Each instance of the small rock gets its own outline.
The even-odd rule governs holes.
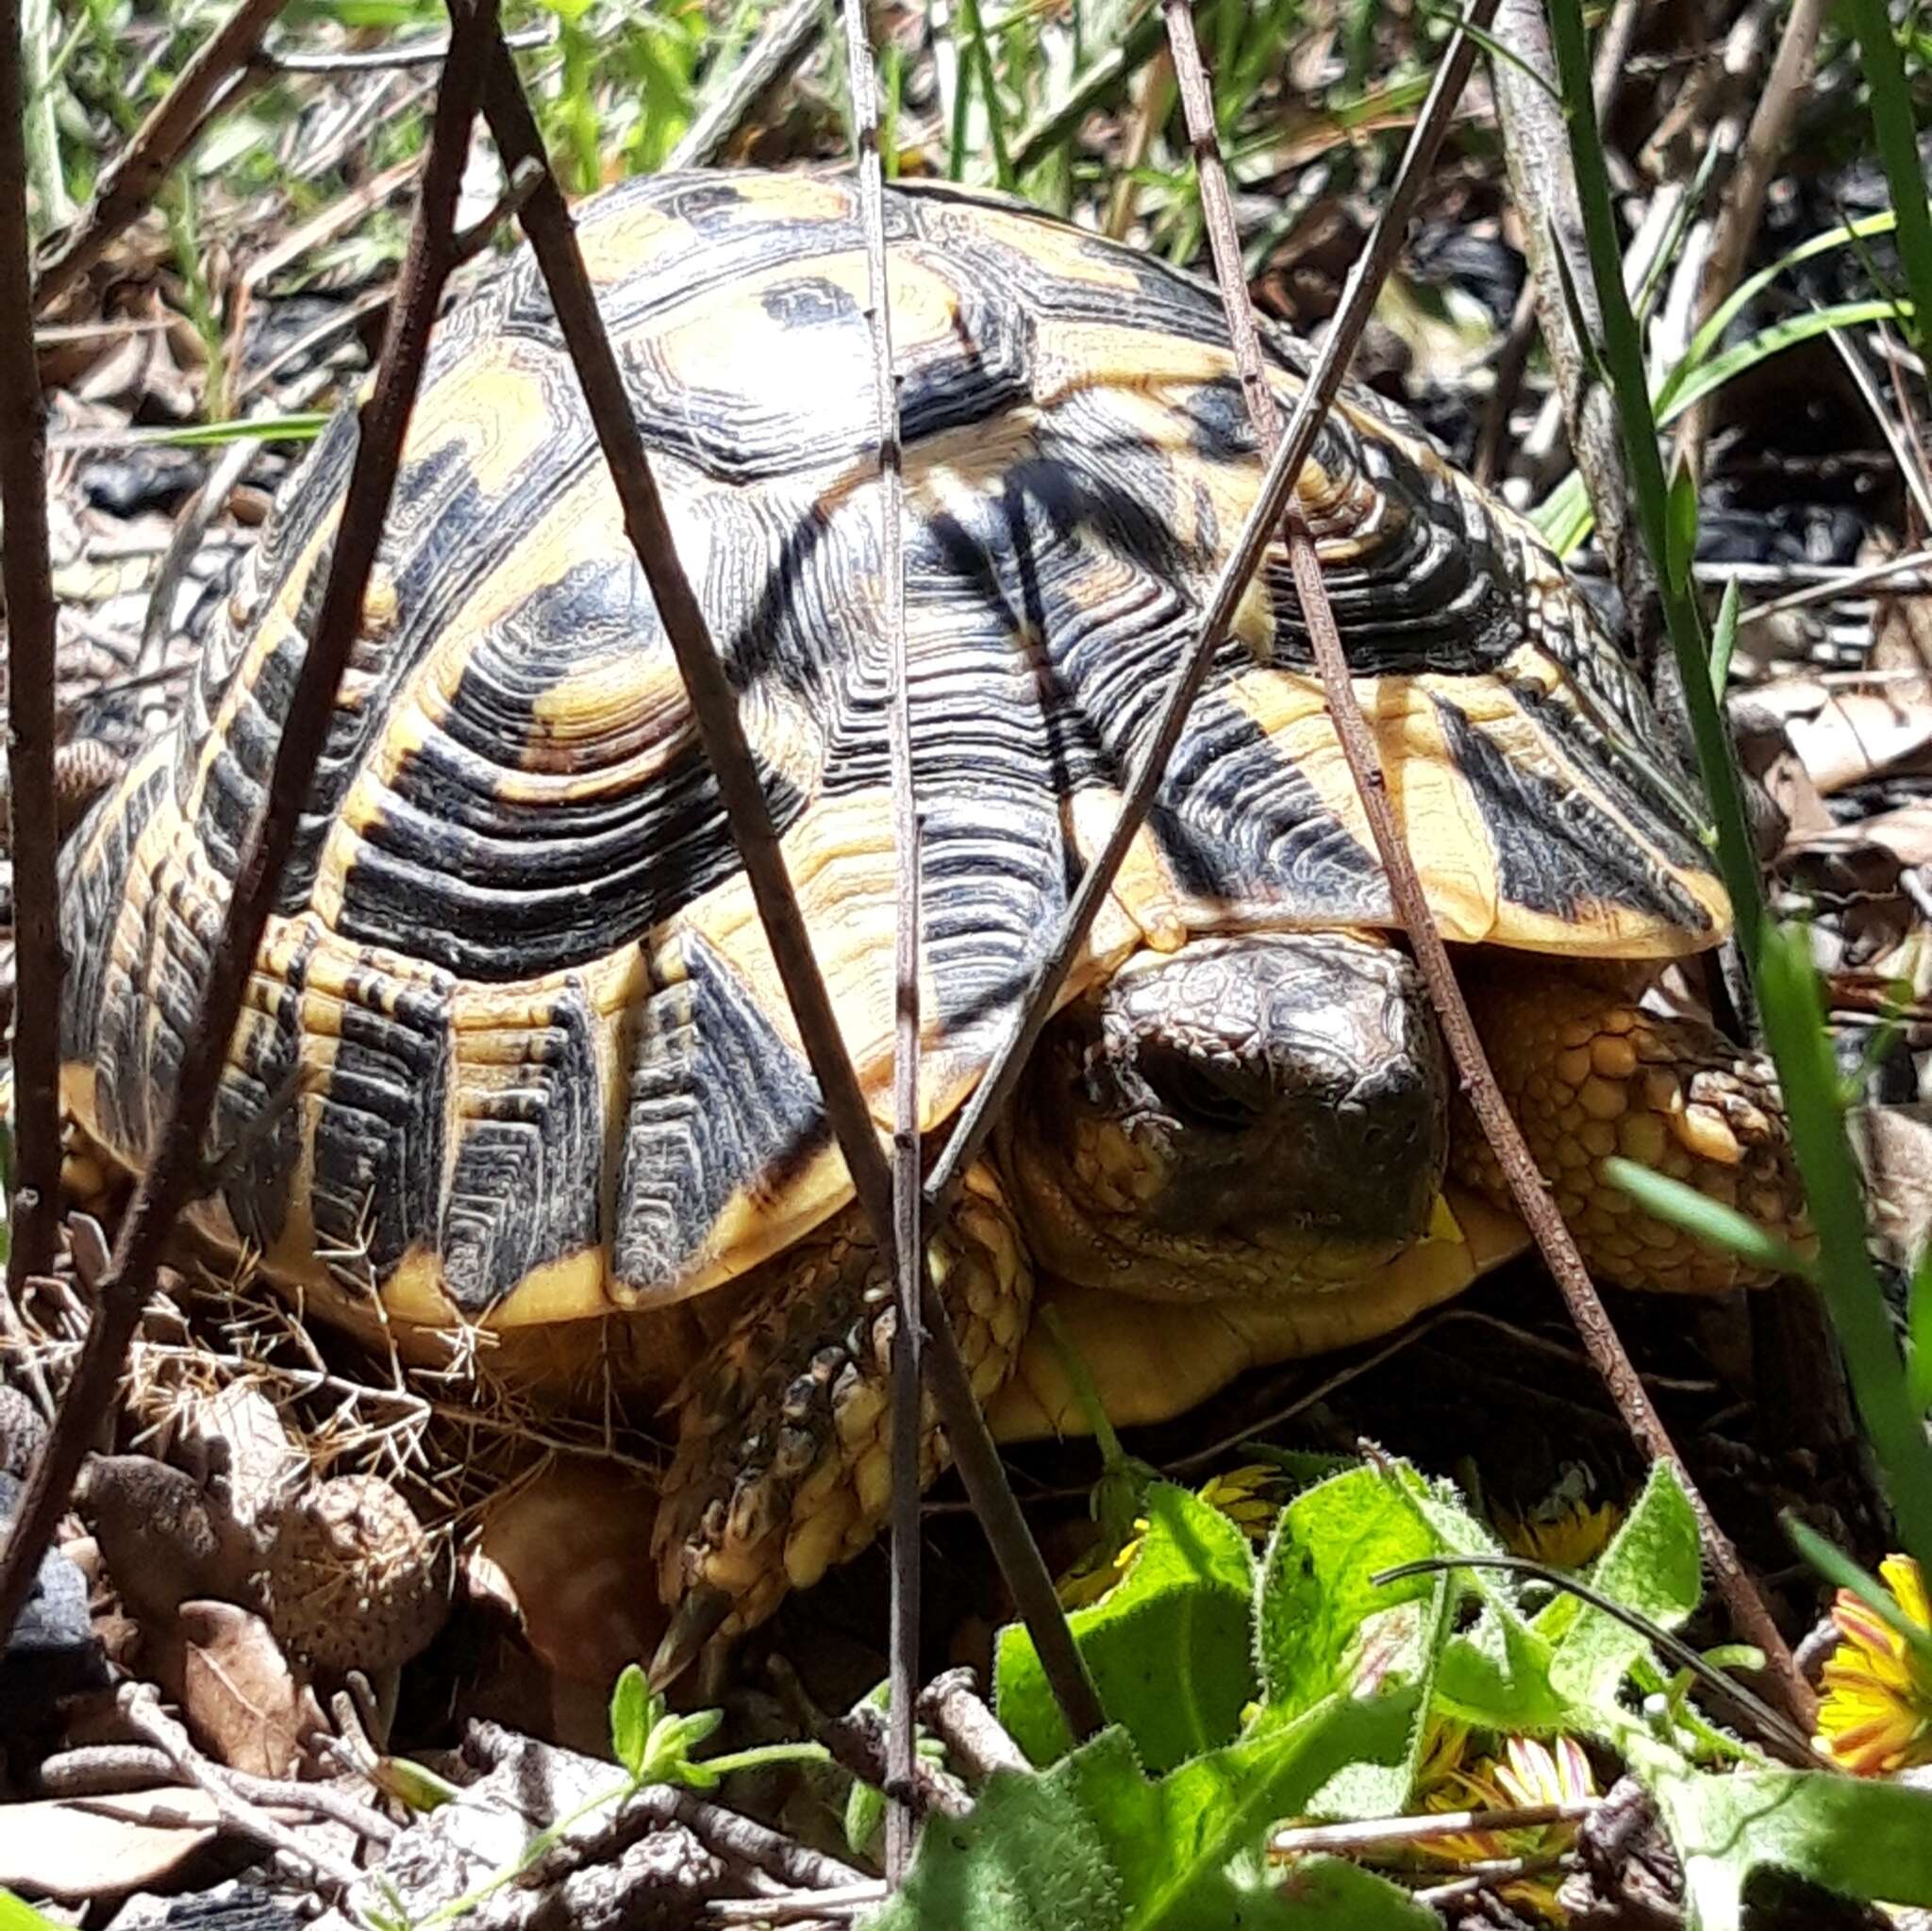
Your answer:
[[[24,1722],[43,1722],[57,1699],[105,1686],[108,1679],[106,1661],[92,1623],[86,1582],[76,1565],[56,1549],[43,1555],[35,1584],[0,1657],[0,1727],[10,1731]],[[0,1473],[0,1520],[11,1524],[25,1483],[9,1473]]]

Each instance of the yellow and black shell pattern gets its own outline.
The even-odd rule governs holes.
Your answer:
[[[849,1193],[691,720],[540,277],[526,253],[440,323],[355,654],[225,1068],[208,1154],[227,1160],[201,1226],[291,1280],[377,1292],[398,1320],[519,1325],[660,1305],[735,1276],[827,1217]],[[1260,467],[1211,289],[1053,219],[951,191],[896,189],[885,199],[905,455],[906,614],[924,897],[923,1115],[941,1124],[980,1076],[1082,867],[1107,836],[1130,763],[1253,498]],[[629,182],[583,207],[578,232],[687,567],[728,670],[846,1040],[883,1122],[890,1118],[894,893],[866,254],[853,186],[820,175],[684,174]],[[1530,527],[1458,474],[1388,404],[1352,388],[1330,416],[1300,489],[1365,708],[1443,933],[1460,941],[1620,957],[1678,955],[1716,942],[1727,912],[1641,689]],[[70,841],[64,882],[66,1099],[108,1152],[137,1170],[151,1154],[321,590],[356,433],[343,415],[293,479],[212,635],[182,717]],[[1280,551],[1243,604],[1069,993],[1104,978],[1132,951],[1214,930],[1391,925],[1389,894],[1324,706]],[[1291,401],[1308,358],[1276,333],[1272,375]]]

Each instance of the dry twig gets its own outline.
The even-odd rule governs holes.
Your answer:
[[[879,465],[881,626],[885,634],[892,823],[896,868],[894,1115],[891,1174],[895,1323],[891,1361],[891,1578],[885,1788],[890,1797],[885,1871],[889,1883],[900,1882],[911,1856],[921,1580],[920,1449],[923,1344],[920,1302],[923,1248],[919,1111],[920,996],[920,831],[915,796],[905,622],[902,454],[890,301],[878,99],[864,0],[842,0],[848,77],[868,266],[868,317],[874,342],[874,400]]]
[[[18,0],[9,0],[0,14],[0,576],[8,628],[8,807],[14,876],[15,1008],[13,1035],[16,1182],[7,1282],[9,1303],[28,1275],[46,1273],[54,1262],[59,1202],[58,1036],[61,962],[58,927],[56,857],[58,841],[55,774],[56,618],[50,571],[46,499],[46,422],[27,302],[30,272],[23,111],[22,10]]]
[[[733,66],[713,98],[705,103],[664,163],[668,171],[713,164],[759,100],[803,58],[825,17],[824,0],[789,0],[766,17],[755,41]]]
[[[119,1711],[137,1731],[157,1746],[186,1780],[208,1796],[226,1823],[266,1849],[289,1858],[308,1869],[331,1889],[346,1894],[358,1881],[359,1872],[308,1842],[262,1807],[240,1794],[220,1771],[195,1749],[183,1726],[160,1708],[155,1690],[146,1683],[131,1682],[123,1686],[116,1700]]]
[[[192,1782],[176,1757],[164,1748],[134,1744],[80,1745],[42,1761],[34,1779],[38,1792],[53,1798],[77,1798],[119,1795],[137,1790]],[[208,1768],[241,1798],[255,1805],[301,1811],[343,1824],[370,1842],[386,1848],[400,1834],[399,1825],[338,1786],[328,1782],[269,1778],[220,1765]]]
[[[886,1717],[867,1701],[838,1716],[824,1710],[809,1694],[794,1668],[780,1655],[769,1658],[766,1671],[780,1693],[791,1721],[812,1740],[822,1744],[835,1761],[861,1782],[887,1792],[890,1800],[915,1823],[933,1811],[951,1818],[967,1815],[974,1806],[958,1780],[913,1753],[909,1767],[902,1775],[890,1765],[891,1740]],[[903,1870],[887,1873],[893,1886],[903,1881]],[[891,1793],[896,1779],[899,1795]]]
[[[1369,1849],[1426,1842],[1473,1831],[1488,1834],[1580,1821],[1603,1806],[1605,1798],[1595,1796],[1536,1806],[1432,1812],[1401,1817],[1285,1827],[1275,1831],[1267,1843],[1270,1856],[1283,1859],[1316,1855],[1355,1855]]]
[[[1291,571],[1337,735],[1369,822],[1399,916],[1470,1100],[1522,1213],[1560,1288],[1585,1347],[1636,1440],[1649,1457],[1672,1464],[1695,1512],[1708,1559],[1739,1631],[1761,1648],[1794,1714],[1808,1711],[1808,1696],[1783,1640],[1740,1557],[1695,1489],[1611,1323],[1489,1066],[1389,795],[1378,754],[1357,697],[1347,658],[1333,618],[1312,538],[1296,509],[1285,518]],[[1204,213],[1246,395],[1264,451],[1280,441],[1278,415],[1241,266],[1240,247],[1205,75],[1202,71],[1188,0],[1165,0],[1178,79],[1200,174]],[[1474,61],[1475,42],[1460,32],[1441,66],[1389,204],[1351,277],[1329,338],[1345,362],[1367,311],[1378,257],[1400,241],[1405,192],[1426,172],[1439,136],[1430,114],[1441,105],[1444,123]],[[1474,0],[1465,18],[1480,30],[1496,0]]]
[[[1025,1756],[977,1692],[972,1670],[961,1667],[943,1673],[928,1684],[918,1699],[917,1714],[946,1746],[950,1758],[967,1776],[980,1780],[999,1770],[1025,1774],[1032,1768]]]
[[[801,1843],[749,1818],[671,1785],[654,1785],[636,1791],[621,1805],[609,1806],[562,1840],[574,1856],[587,1862],[608,1844],[624,1840],[642,1824],[680,1823],[720,1857],[761,1873],[784,1885],[816,1890],[836,1890],[868,1882],[863,1873],[837,1858]],[[553,1746],[535,1742],[489,1721],[473,1721],[465,1734],[461,1753],[467,1761],[486,1771],[532,1753],[563,1760],[568,1773],[595,1790],[608,1778],[608,1767]],[[553,1813],[528,1815],[533,1829],[544,1829],[556,1821]]]
[[[1742,272],[1774,170],[1808,86],[1816,42],[1825,12],[1825,0],[1792,0],[1771,69],[1745,130],[1733,176],[1724,194],[1698,290],[1695,325],[1701,326],[1730,293]],[[1690,406],[1679,428],[1676,447],[1695,474],[1710,424],[1711,398],[1705,397]]]
[[[80,220],[42,268],[32,291],[32,312],[43,313],[99,260],[117,235],[146,210],[168,175],[216,112],[233,107],[259,83],[261,75],[251,66],[262,40],[287,0],[242,0],[236,10],[197,52],[120,156],[105,170]]]
[[[454,218],[487,51],[494,44],[495,0],[474,0],[458,29],[441,90],[414,226],[376,384],[361,416],[361,435],[332,549],[322,606],[287,708],[263,807],[245,843],[202,1000],[156,1151],[125,1218],[111,1264],[97,1289],[95,1312],[54,1430],[36,1461],[0,1563],[0,1631],[12,1628],[93,1431],[117,1406],[122,1369],[179,1213],[202,1182],[203,1143],[227,1047],[335,705],[341,676],[360,628],[367,580],[383,533],[404,440],[450,258]]]
[[[1626,610],[1647,682],[1666,651],[1655,583],[1632,509],[1634,504],[1612,398],[1593,374],[1601,333],[1565,125],[1555,97],[1554,58],[1540,0],[1499,0],[1495,36],[1517,58],[1494,62],[1493,78],[1512,195],[1521,215],[1540,318],[1574,458],[1586,480],[1600,536]]]
[[[583,391],[632,542],[680,672],[758,911],[834,1132],[882,1259],[896,1279],[892,1176],[839,1027],[784,861],[728,679],[677,551],[560,191],[512,63],[499,42],[485,87],[485,109],[505,165],[514,170],[527,161],[543,174],[520,213]],[[1012,1493],[923,1254],[918,1257],[933,1390],[954,1458],[1072,1731],[1082,1738],[1101,1728],[1105,1718],[1042,1561]]]

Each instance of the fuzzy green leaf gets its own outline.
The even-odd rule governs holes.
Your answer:
[[[1302,1493],[1283,1513],[1263,1565],[1257,1610],[1257,1651],[1263,1680],[1263,1723],[1291,1721],[1333,1691],[1350,1695],[1362,1714],[1357,1755],[1312,1793],[1306,1806],[1308,1814],[1330,1818],[1361,1818],[1401,1811],[1409,1797],[1424,1739],[1425,1720],[1454,1588],[1446,1576],[1422,1576],[1377,1588],[1368,1578],[1381,1568],[1441,1552],[1441,1543],[1396,1476],[1383,1470],[1360,1466]]]
[[[1266,1869],[1262,1855],[1267,1831],[1281,1816],[1300,1812],[1307,1795],[1354,1754],[1362,1713],[1338,1697],[1295,1723],[1201,1756],[1158,1782],[1143,1776],[1124,1732],[1112,1727],[1043,1773],[991,1778],[970,1816],[928,1823],[903,1891],[865,1923],[874,1931],[910,1931],[941,1923],[955,1931],[1216,1931],[1237,1923],[1251,1931],[1422,1931],[1440,1923],[1394,1886],[1356,1868],[1324,1861],[1298,1868],[1285,1884]]]
[[[1694,1611],[1704,1592],[1697,1522],[1676,1474],[1666,1463],[1655,1464],[1645,1489],[1591,1573],[1590,1581],[1598,1591],[1666,1630],[1676,1628]],[[1553,1690],[1572,1706],[1574,1726],[1600,1731],[1604,1713],[1614,1708],[1624,1678],[1650,1648],[1644,1638],[1623,1623],[1572,1595],[1552,1604],[1536,1622],[1539,1633],[1557,1636],[1550,1672]]]
[[[1482,1614],[1444,1644],[1434,1686],[1438,1709],[1480,1727],[1541,1732],[1559,1727],[1563,1708],[1549,1684],[1550,1646],[1520,1610],[1512,1584],[1493,1571],[1469,1568],[1457,1573],[1457,1588],[1481,1605]],[[1436,1536],[1439,1554],[1489,1556],[1502,1552],[1494,1536],[1472,1517],[1448,1484],[1434,1489],[1405,1464],[1396,1464],[1414,1507]]]
[[[1254,1566],[1245,1536],[1225,1515],[1184,1488],[1158,1482],[1148,1487],[1142,1507],[1148,1527],[1124,1578],[1105,1597],[1069,1619],[1106,1711],[1125,1728],[1147,1768],[1158,1774],[1234,1739],[1242,1709],[1256,1692],[1250,1630]],[[1002,1631],[996,1663],[997,1711],[1003,1723],[1035,1764],[1051,1763],[1073,1742],[1025,1629],[1015,1624]]]
[[[1763,1770],[1711,1776],[1655,1766],[1646,1776],[1684,1867],[1690,1931],[1740,1931],[1744,1884],[1754,1869],[1779,1868],[1850,1898],[1898,1905],[1932,1905],[1932,1792],[1826,1772]]]
[[[1359,1464],[1295,1497],[1284,1510],[1265,1556],[1261,1575],[1257,1637],[1264,1701],[1279,1716],[1292,1717],[1315,1706],[1374,1659],[1357,1645],[1366,1620],[1430,1596],[1437,1580],[1424,1575],[1378,1588],[1369,1578],[1381,1570],[1444,1553],[1441,1541],[1390,1473]]]

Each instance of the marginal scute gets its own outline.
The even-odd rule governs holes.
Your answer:
[[[832,1217],[851,1194],[655,608],[636,561],[541,276],[526,255],[441,319],[360,636],[222,1081],[208,1152],[243,1148],[198,1221],[279,1274],[413,1322],[526,1326],[675,1303],[738,1277]],[[905,430],[906,641],[923,842],[922,1126],[939,1129],[983,1077],[1084,867],[1104,845],[1181,656],[1254,501],[1260,468],[1213,290],[1099,238],[946,188],[899,189],[886,198]],[[895,874],[863,231],[853,184],[834,176],[697,175],[636,180],[587,205],[578,227],[684,564],[733,689],[830,995],[876,1123],[891,1121]],[[1713,944],[1726,917],[1683,785],[1643,744],[1644,696],[1529,526],[1453,473],[1399,410],[1350,389],[1324,425],[1300,489],[1353,669],[1441,928],[1452,939],[1568,954],[1663,957]],[[218,616],[175,739],[142,758],[68,847],[62,921],[71,976],[61,1052],[81,1121],[125,1167],[149,1161],[323,591],[357,434],[347,413],[321,438]],[[1219,932],[1391,925],[1386,884],[1323,702],[1283,550],[1274,546],[1216,655],[1153,810],[1067,983],[1072,998],[1137,952]],[[1291,407],[1309,366],[1302,344],[1269,335],[1270,379]]]

